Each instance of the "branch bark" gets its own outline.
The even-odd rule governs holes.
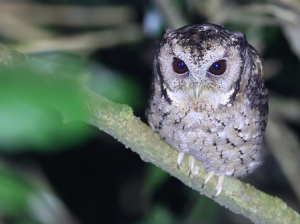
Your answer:
[[[142,160],[153,163],[181,181],[188,186],[202,194],[211,198],[215,193],[215,188],[217,184],[217,176],[208,182],[205,188],[201,189],[206,173],[199,162],[196,163],[195,171],[190,178],[188,175],[189,170],[187,157],[183,159],[181,169],[177,169],[177,152],[155,134],[150,127],[145,124],[138,118],[133,115],[133,111],[129,106],[125,105],[117,104],[97,94],[86,88],[79,90],[80,98],[84,100],[84,106],[88,114],[86,122],[106,132],[124,144],[126,148],[130,148],[135,152],[139,154]],[[270,223],[274,224],[289,223],[300,223],[300,218],[299,214],[289,207],[280,199],[266,194],[256,189],[252,186],[244,183],[236,179],[226,177],[222,193],[216,198],[211,199],[222,205],[236,213],[244,215],[256,223]],[[27,60],[27,57],[4,45],[0,44],[0,66],[13,66],[19,64]],[[56,77],[47,77],[47,79],[52,78]]]

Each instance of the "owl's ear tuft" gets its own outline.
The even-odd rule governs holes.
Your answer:
[[[263,61],[261,57],[257,51],[252,47],[254,46],[248,45],[249,47],[250,54],[253,54],[251,55],[252,61],[252,75],[257,75],[261,77],[262,79],[263,75]]]
[[[161,46],[165,44],[166,44],[166,41],[167,43],[169,33],[173,31],[169,28],[165,30],[164,31],[161,36],[161,40],[160,45]]]
[[[163,31],[162,36],[163,37],[165,37],[167,35],[169,35],[167,34],[173,30],[169,28],[167,28],[167,29]]]
[[[161,38],[161,40],[166,39],[168,38],[166,37],[170,34],[169,33],[173,31],[174,30],[172,30],[169,28],[167,28],[167,29],[163,31]]]

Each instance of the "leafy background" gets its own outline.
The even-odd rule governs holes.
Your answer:
[[[0,75],[0,224],[99,223],[161,224],[176,223],[252,223],[245,218],[230,211],[192,190],[154,165],[142,162],[139,156],[108,135],[80,121],[85,116],[81,102],[74,100],[80,84],[87,85],[96,92],[116,102],[130,105],[134,110],[134,114],[147,123],[144,114],[152,71],[152,60],[162,31],[169,27],[174,29],[189,24],[209,22],[223,25],[231,31],[241,31],[246,34],[248,41],[263,55],[266,83],[270,91],[270,119],[266,134],[266,143],[263,148],[264,164],[252,174],[242,180],[269,194],[281,198],[296,211],[300,212],[299,172],[300,157],[299,152],[300,116],[299,89],[300,73],[299,59],[300,55],[300,3],[296,0],[267,1],[175,0],[122,0],[35,0],[6,1],[0,0],[0,41],[36,59],[23,70],[1,68]],[[53,107],[53,103],[62,107],[72,116],[79,122],[69,122]],[[56,73],[64,73],[61,79],[49,82],[47,76]]]

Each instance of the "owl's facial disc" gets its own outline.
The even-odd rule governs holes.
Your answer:
[[[158,74],[161,84],[169,98],[175,103],[177,99],[184,97],[187,101],[192,102],[203,107],[217,108],[221,105],[225,105],[232,100],[239,91],[246,86],[251,64],[245,59],[248,52],[247,41],[243,35],[232,33],[218,26],[208,24],[202,25],[187,26],[177,30],[167,30],[163,35],[157,56],[157,60],[159,67]]]
[[[222,59],[215,62],[211,65],[207,71],[210,75],[218,77],[224,74],[227,68],[227,61]],[[174,57],[173,60],[172,65],[174,72],[178,75],[184,75],[188,73],[188,68],[184,61],[176,57]],[[203,82],[193,82],[193,83],[191,86],[192,90],[193,88],[194,95],[196,100],[198,100],[201,93],[204,90],[205,86]]]

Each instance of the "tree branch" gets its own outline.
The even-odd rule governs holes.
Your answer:
[[[217,176],[208,182],[205,188],[201,189],[206,173],[199,162],[196,163],[195,171],[192,175],[192,177],[188,177],[189,168],[187,158],[183,158],[181,169],[177,169],[177,152],[155,134],[150,127],[140,121],[140,119],[134,116],[132,110],[129,106],[117,104],[103,97],[98,95],[86,88],[82,88],[79,92],[80,100],[83,100],[88,115],[85,121],[90,124],[111,135],[124,144],[126,148],[131,148],[134,152],[138,153],[143,160],[154,164],[180,180],[187,185],[200,193],[210,197],[216,193],[215,188],[217,184]],[[300,223],[300,219],[299,214],[289,207],[280,199],[266,194],[256,189],[251,185],[243,183],[236,179],[226,177],[222,193],[217,198],[211,199],[222,205],[236,213],[244,215],[256,223],[270,223],[274,224],[289,223]],[[7,65],[14,66],[24,61],[28,58],[4,45],[0,44],[0,66]],[[55,78],[55,74],[53,77],[47,77],[47,79]]]

